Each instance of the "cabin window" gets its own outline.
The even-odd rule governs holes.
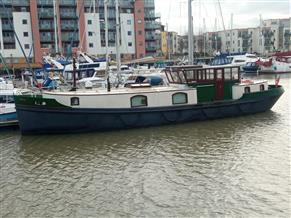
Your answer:
[[[260,91],[264,91],[265,89],[264,85],[262,83],[260,86]]]
[[[79,104],[79,98],[77,97],[72,97],[71,100],[71,106],[78,106]]]
[[[224,79],[227,80],[231,80],[231,68],[225,68],[224,71]]]
[[[244,90],[245,93],[250,93],[250,87],[245,87]]]
[[[140,95],[136,96],[133,96],[131,99],[131,107],[142,107],[147,106],[148,102],[147,104],[147,97],[145,96]]]
[[[174,105],[177,104],[184,104],[188,103],[188,98],[186,93],[175,93],[177,94],[173,94],[172,97],[172,102]]]

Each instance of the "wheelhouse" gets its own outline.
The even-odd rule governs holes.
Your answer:
[[[232,87],[235,83],[239,83],[240,79],[240,70],[239,66],[221,67],[206,67],[206,68],[199,66],[176,66],[172,67],[166,68],[165,73],[169,83],[174,84],[183,84],[197,89],[198,102],[208,102],[222,100],[232,99]]]
[[[206,84],[215,83],[219,80],[220,81],[230,81],[235,83],[240,81],[240,68],[238,67],[207,67],[203,68],[200,66],[177,66],[173,67],[170,67],[166,68],[165,72],[169,83],[176,84],[185,84],[189,85]]]

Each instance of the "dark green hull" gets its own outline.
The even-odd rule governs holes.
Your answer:
[[[55,102],[44,106],[36,104],[37,98],[29,96],[16,96],[16,106],[21,132],[25,134],[56,133],[88,132],[145,127],[162,125],[205,120],[239,116],[263,112],[271,109],[284,91],[282,87],[270,87],[268,91],[246,94],[240,100],[232,100],[212,102],[194,105],[177,106],[153,108],[117,109],[74,109],[59,105]],[[46,102],[46,99],[41,100]]]

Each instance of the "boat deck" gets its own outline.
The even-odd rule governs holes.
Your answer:
[[[81,95],[94,95],[98,94],[103,95],[127,94],[134,93],[142,93],[161,92],[176,91],[181,91],[181,88],[184,88],[185,92],[187,90],[193,90],[193,88],[190,88],[184,85],[175,85],[171,86],[165,86],[149,87],[143,86],[131,88],[111,88],[110,92],[107,91],[107,89],[99,89],[101,88],[93,89],[82,89],[74,91],[63,90],[47,91],[43,92],[43,94],[52,95],[60,95],[58,94],[66,95],[70,95],[74,94]]]

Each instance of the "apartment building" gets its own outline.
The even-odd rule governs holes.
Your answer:
[[[41,63],[43,55],[47,53],[59,53],[69,56],[78,49],[91,55],[102,56],[106,54],[105,39],[105,33],[104,0],[2,0],[4,5],[0,5],[0,52],[7,62],[11,62],[20,63],[24,62],[23,54],[14,34],[15,30],[26,55],[35,63]],[[156,44],[155,32],[160,28],[160,23],[157,21],[158,17],[155,12],[154,0],[119,0],[120,46],[120,51],[122,59],[133,59],[156,54],[157,49]],[[116,39],[116,21],[115,0],[108,0],[108,24],[109,52],[113,58],[116,53],[115,45]]]
[[[170,56],[178,53],[179,39],[178,34],[177,32],[169,31],[171,32],[165,31],[161,31],[160,34],[160,39],[161,39],[159,43],[160,43],[161,47],[161,55],[168,58]]]
[[[194,52],[201,55],[213,55],[218,52],[247,52],[251,53],[255,52],[260,54],[264,54],[271,53],[277,51],[286,51],[291,50],[291,18],[286,19],[271,19],[262,21],[261,25],[257,27],[253,28],[244,28],[227,30],[225,31],[209,32],[199,35],[194,35]],[[180,54],[184,54],[187,49],[187,37],[180,36],[178,44],[180,45],[179,52]]]

